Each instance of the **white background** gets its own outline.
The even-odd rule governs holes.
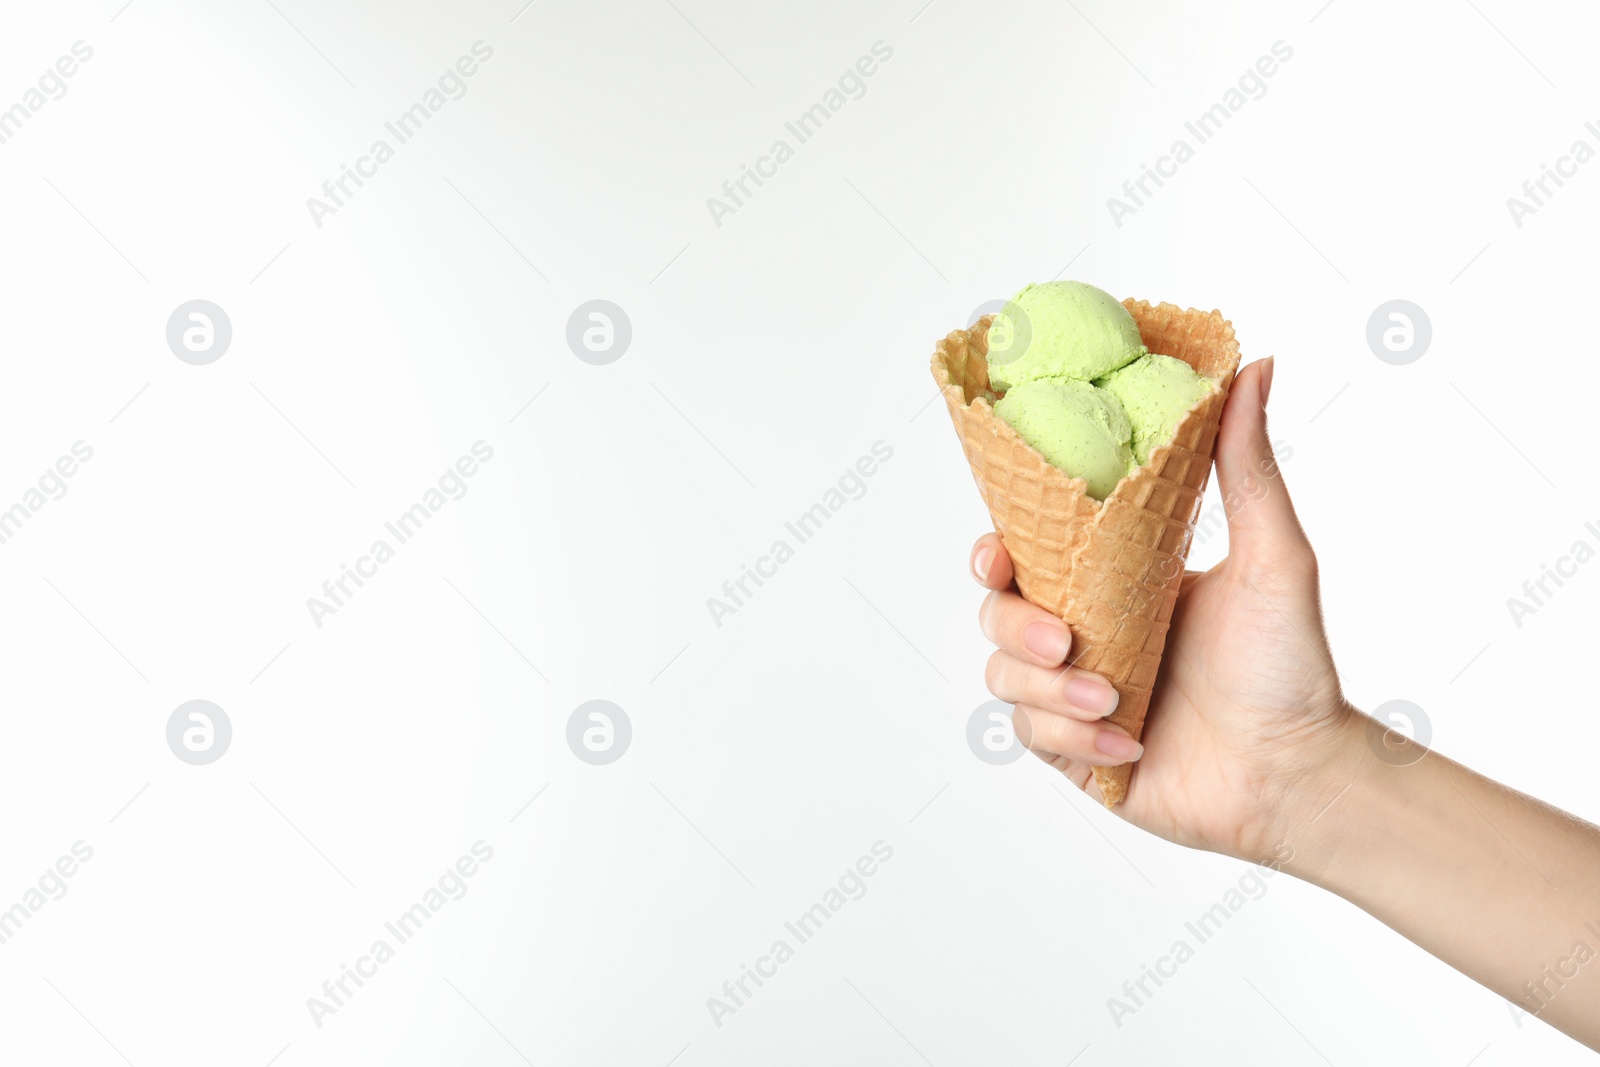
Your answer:
[[[986,695],[967,552],[987,520],[925,369],[932,344],[982,302],[1065,272],[1118,293],[1225,311],[1249,358],[1278,355],[1272,430],[1323,569],[1328,628],[1353,702],[1416,701],[1442,751],[1581,815],[1600,816],[1589,670],[1600,566],[1586,568],[1518,628],[1505,602],[1600,518],[1593,490],[1593,251],[1600,164],[1587,166],[1519,229],[1505,202],[1597,119],[1592,12],[1503,2],[1154,4],[628,2],[10,2],[0,32],[0,108],[12,105],[79,39],[95,54],[0,151],[6,387],[0,395],[0,508],[12,505],[79,439],[95,455],[0,551],[6,656],[0,909],[17,901],[79,839],[95,854],[0,952],[0,1060],[34,1064],[679,1064],[1578,1063],[1584,1052],[1337,899],[1279,876],[1120,1028],[1105,1004],[1246,873],[1243,865],[1143,837],[1029,760],[992,768],[967,749],[965,724]],[[427,527],[319,629],[305,605],[479,439],[495,454]],[[705,603],[881,439],[894,457],[747,605],[715,627]],[[495,53],[430,123],[319,229],[305,204],[480,39]],[[320,1029],[305,1005],[480,838],[495,857]],[[737,1013],[715,1025],[706,1004],[879,839],[894,858]],[[1115,226],[1105,204],[1280,39],[1294,55],[1144,208]],[[705,205],[881,39],[894,55],[767,184],[718,227]],[[633,745],[610,767],[580,763],[564,740],[573,708],[598,697],[627,709]],[[235,335],[220,361],[191,367],[166,347],[167,316],[196,297],[224,307]],[[197,697],[223,706],[235,733],[223,759],[194,768],[167,749],[168,715]],[[1381,363],[1364,340],[1369,313],[1397,297],[1427,310],[1432,347],[1409,367]],[[626,309],[634,340],[609,367],[580,362],[564,340],[572,309],[600,297]],[[1220,535],[1196,549],[1202,567],[1226,552]]]

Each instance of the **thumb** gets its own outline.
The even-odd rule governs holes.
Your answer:
[[[1265,410],[1273,373],[1273,360],[1269,358],[1246,366],[1235,378],[1224,410],[1217,442],[1216,466],[1229,526],[1230,555],[1258,564],[1272,564],[1309,551],[1309,544],[1295,514],[1268,436]]]

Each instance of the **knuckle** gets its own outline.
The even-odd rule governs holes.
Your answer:
[[[997,649],[988,659],[985,669],[985,680],[986,686],[993,695],[1001,699],[1006,699],[1001,695],[1007,675],[1009,655]]]
[[[980,630],[987,639],[996,644],[992,626],[996,596],[995,592],[989,592],[980,602],[978,609],[978,621]]]
[[[1013,706],[1011,719],[1014,734],[1025,750],[1034,751],[1035,734],[1031,718],[1024,707],[1020,704]]]
[[[1035,753],[1042,754],[1047,758],[1058,754],[1057,746],[1053,743],[1054,731],[1053,716],[1031,708],[1027,718],[1027,736],[1022,738],[1027,748]],[[1019,704],[1017,713],[1021,713],[1023,705]]]
[[[1278,561],[1278,567],[1285,576],[1300,582],[1309,582],[1315,585],[1319,579],[1318,563],[1314,552],[1309,544],[1303,543],[1289,548]]]

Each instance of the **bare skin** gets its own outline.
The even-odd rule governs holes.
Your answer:
[[[1182,845],[1275,866],[1346,898],[1444,961],[1589,1047],[1600,1050],[1600,828],[1484,778],[1385,729],[1345,701],[1322,626],[1316,557],[1295,515],[1268,441],[1265,409],[1273,372],[1270,360],[1246,366],[1233,384],[1217,445],[1217,476],[1229,517],[1230,556],[1207,573],[1186,575],[1141,744],[1102,719],[1114,709],[1115,693],[1103,680],[1071,667],[1071,636],[1062,620],[1025,602],[1014,590],[1011,562],[997,534],[978,539],[971,570],[989,592],[979,615],[983,632],[997,647],[985,674],[993,695],[1015,705],[1014,726],[1028,748],[1098,799],[1091,767],[1136,762],[1127,797],[1115,813],[1151,833]]]

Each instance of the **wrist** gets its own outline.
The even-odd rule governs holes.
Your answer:
[[[1337,810],[1372,770],[1375,721],[1342,700],[1334,709],[1318,716],[1314,735],[1294,743],[1293,759],[1273,777],[1263,795],[1265,817],[1253,843],[1258,855],[1242,857],[1287,871],[1320,885],[1324,871],[1333,868],[1347,822]]]

